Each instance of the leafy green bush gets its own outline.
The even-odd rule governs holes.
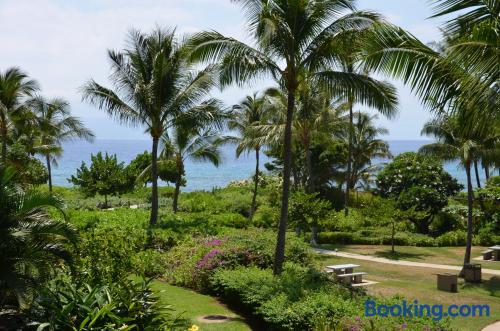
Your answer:
[[[366,230],[351,232],[323,232],[318,235],[320,244],[353,244],[376,245],[387,245],[391,244],[391,235],[385,230],[380,229],[376,230]],[[414,233],[402,232],[396,232],[395,239],[395,245],[412,246],[417,246],[430,247],[439,245],[436,239],[426,235]]]
[[[240,265],[249,266],[253,265],[263,268],[272,266],[276,239],[276,234],[272,231],[257,229],[248,229],[244,231],[238,230],[229,230],[216,236],[205,236],[189,238],[180,243],[168,252],[166,261],[167,271],[164,276],[172,283],[201,290],[208,290],[208,281],[213,272],[220,267],[233,268]],[[287,260],[307,265],[312,264],[312,258],[309,251],[309,247],[300,239],[291,234],[287,237],[286,256]]]
[[[38,330],[142,330],[146,331],[165,330],[174,325],[173,319],[169,314],[169,307],[163,307],[159,305],[157,299],[152,292],[149,281],[135,282],[124,278],[118,283],[91,286],[87,284],[79,284],[69,277],[64,277],[53,282],[52,286],[40,294],[31,313],[38,321]]]
[[[246,310],[266,323],[266,330],[364,330],[355,326],[370,325],[369,318],[361,319],[364,309],[364,301],[368,298],[360,291],[351,290],[336,283],[330,282],[324,274],[312,268],[286,263],[282,274],[274,277],[271,270],[254,267],[239,267],[232,270],[220,269],[215,272],[212,278],[211,284],[213,291],[223,298],[225,302]],[[428,318],[379,318],[371,319],[374,325],[380,326],[379,331],[404,329],[411,330],[425,330],[427,325],[431,329],[448,330],[447,321],[436,322]],[[387,299],[375,298],[378,303],[391,303],[402,302],[397,298],[391,298]]]
[[[279,209],[275,207],[265,205],[259,207],[256,211],[253,217],[252,221],[252,225],[257,227],[268,228],[276,227],[278,223],[279,215]]]
[[[153,249],[147,249],[137,253],[132,256],[132,263],[135,273],[141,275],[148,277],[158,277],[162,275],[166,272],[166,257],[164,253],[160,251]]]
[[[464,246],[466,243],[466,232],[464,231],[450,231],[440,236],[435,239],[437,246]]]
[[[218,270],[214,275],[211,283],[213,290],[229,303],[242,305],[268,324],[268,329],[291,330],[311,330],[318,319],[327,317],[340,319],[345,316],[354,316],[357,311],[355,301],[351,299],[351,294],[346,288],[326,281],[325,275],[311,268],[290,264],[285,264],[283,273],[277,277],[272,275],[272,271],[268,269],[260,269],[256,267],[240,267],[233,270]]]

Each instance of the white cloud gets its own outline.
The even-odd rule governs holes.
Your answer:
[[[156,25],[173,27],[178,25],[178,32],[182,34],[209,29],[217,30],[224,34],[248,41],[245,31],[244,15],[239,8],[228,0],[51,0],[0,0],[0,70],[17,65],[42,84],[43,94],[49,96],[61,96],[69,100],[76,115],[87,118],[90,125],[94,125],[99,137],[112,137],[114,131],[118,137],[124,132],[103,113],[86,104],[82,104],[78,88],[89,78],[108,84],[107,78],[109,71],[106,50],[123,48],[127,31],[132,27],[147,31]],[[408,24],[407,28],[425,41],[434,40],[437,29],[430,23],[416,24],[413,19],[408,22],[408,14],[386,10],[386,16],[395,23]],[[232,88],[221,93],[213,93],[222,98],[229,104],[236,102],[246,94],[268,85],[266,80],[244,89]],[[405,93],[405,111],[422,116],[420,107],[414,98]],[[396,136],[403,137],[406,132],[393,122],[387,125]],[[143,136],[140,130],[134,130],[133,137]],[[406,122],[413,117],[403,115],[399,118]],[[417,128],[408,137],[418,136]],[[107,125],[96,125],[96,121],[101,121]]]

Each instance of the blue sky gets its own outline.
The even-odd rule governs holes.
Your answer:
[[[176,26],[180,34],[213,28],[224,34],[248,40],[245,33],[243,16],[237,5],[226,0],[38,0],[0,0],[0,44],[2,48],[0,55],[0,71],[12,66],[18,66],[40,82],[43,94],[49,97],[57,96],[67,99],[71,104],[74,114],[82,118],[100,139],[148,139],[139,128],[132,129],[117,125],[102,112],[82,102],[78,89],[86,80],[93,78],[99,82],[108,85],[109,68],[106,56],[106,49],[122,49],[127,30],[132,27],[147,31],[156,26]],[[390,21],[408,30],[426,43],[440,38],[439,30],[440,20],[426,18],[431,15],[431,7],[426,0],[358,0],[358,8],[375,10],[381,13]],[[402,84],[393,82],[398,88],[400,100],[400,114],[396,119],[389,121],[380,117],[379,124],[389,129],[390,134],[384,139],[407,140],[421,139],[420,130],[424,122],[429,118],[429,114]],[[231,106],[247,94],[264,87],[264,82],[243,89],[230,88],[216,95]]]

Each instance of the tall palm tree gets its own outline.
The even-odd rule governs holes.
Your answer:
[[[461,165],[465,168],[467,179],[468,212],[466,249],[464,257],[464,266],[470,263],[472,242],[473,226],[473,202],[474,196],[472,184],[471,166],[479,153],[484,148],[481,144],[480,133],[482,131],[477,129],[482,125],[476,123],[476,130],[471,129],[464,122],[464,118],[458,115],[454,116],[442,115],[436,119],[432,120],[424,125],[422,134],[438,138],[438,142],[422,146],[420,152],[426,154],[436,156],[443,160],[460,160]],[[490,137],[491,141],[483,142],[484,146],[497,145],[500,141],[500,134]]]
[[[266,110],[270,109],[266,105],[266,101],[265,96],[260,96],[260,98],[256,92],[252,96],[248,96],[237,105],[233,106],[234,116],[228,123],[228,128],[237,131],[239,135],[238,137],[230,137],[230,141],[234,141],[238,144],[236,150],[236,156],[238,157],[245,151],[249,152],[254,150],[256,159],[254,182],[254,186],[249,219],[252,219],[256,209],[256,200],[258,191],[259,179],[259,171],[260,153],[264,143],[255,138],[255,132],[251,129],[257,125],[262,124],[266,117]]]
[[[163,148],[160,154],[160,163],[164,160],[175,159],[176,171],[175,188],[173,198],[172,209],[175,214],[178,210],[178,201],[180,193],[180,188],[183,183],[183,178],[185,163],[186,160],[199,161],[208,161],[218,168],[221,161],[221,152],[219,148],[221,139],[220,135],[211,128],[181,127],[173,128],[170,133],[165,133],[162,139]]]
[[[343,71],[349,73],[358,72],[368,74],[364,67],[361,54],[365,39],[369,36],[369,31],[366,30],[351,34],[350,38],[345,39],[342,49],[344,50],[340,58],[340,66]],[[348,94],[346,100],[349,112],[348,119],[348,152],[347,167],[345,175],[344,213],[346,217],[349,212],[349,194],[356,184],[352,180],[353,161],[354,153],[353,149],[355,130],[353,122],[354,117],[353,108],[356,103],[353,94]],[[380,81],[374,88],[380,89],[380,95],[387,95],[387,107],[377,110],[388,118],[393,118],[397,113],[397,93],[394,86],[387,82]]]
[[[284,260],[285,240],[287,225],[292,153],[292,123],[297,89],[302,79],[312,76],[315,81],[326,83],[331,90],[340,94],[352,93],[359,101],[374,106],[387,107],[384,99],[372,87],[376,82],[368,77],[355,73],[347,73],[331,70],[332,65],[338,62],[337,43],[353,31],[367,29],[380,19],[379,15],[371,12],[354,11],[354,0],[299,1],[277,0],[234,0],[242,6],[247,16],[248,29],[254,40],[255,48],[233,38],[226,37],[215,31],[197,33],[191,38],[192,58],[201,61],[215,61],[221,64],[220,71],[220,79],[223,86],[236,82],[240,84],[265,76],[274,77],[287,93],[287,108],[284,139],[284,158],[282,199],[274,265],[274,274],[281,273]]]
[[[498,33],[498,27],[500,20],[500,0],[473,0],[467,1],[445,0],[433,0],[435,13],[434,17],[454,15],[443,27],[445,42],[439,50],[424,44],[415,37],[402,29],[386,24],[372,30],[370,37],[366,38],[363,47],[363,57],[366,68],[401,79],[408,84],[425,105],[435,109],[436,103],[440,109],[447,108],[451,112],[461,112],[469,117],[468,125],[475,123],[474,117],[494,114],[498,115],[500,104],[498,93],[500,77],[500,37]],[[485,121],[484,126],[489,126]]]
[[[24,192],[13,181],[14,171],[10,168],[2,168],[0,172],[0,306],[11,297],[16,297],[19,306],[24,306],[34,288],[49,277],[55,265],[62,261],[69,262],[70,256],[65,243],[76,241],[76,231],[66,222],[56,221],[52,219],[46,208],[51,207],[62,210],[63,202],[48,193],[33,191]]]
[[[7,139],[10,116],[15,113],[20,111],[23,105],[25,98],[29,96],[38,89],[38,85],[36,81],[30,80],[26,74],[16,67],[8,68],[5,72],[0,72],[0,137],[2,142],[1,159],[1,163],[5,166],[7,159]]]
[[[353,189],[360,180],[369,178],[369,174],[379,167],[372,167],[372,162],[374,158],[381,158],[385,159],[393,157],[390,152],[388,143],[384,140],[377,138],[381,135],[387,134],[388,130],[384,128],[375,126],[375,120],[379,117],[376,115],[371,115],[362,112],[358,112],[352,127],[348,124],[342,134],[344,140],[348,141],[351,140],[352,147],[352,166],[351,170],[346,177]]]
[[[174,30],[163,30],[159,28],[148,34],[144,34],[138,31],[132,30],[129,34],[129,41],[128,46],[123,52],[109,51],[108,55],[111,61],[112,73],[111,78],[114,84],[114,89],[110,89],[100,85],[92,80],[83,87],[83,98],[93,104],[121,122],[130,125],[143,125],[151,136],[152,140],[152,164],[151,168],[152,196],[150,223],[155,224],[158,218],[158,146],[161,137],[171,124],[175,117],[189,110],[208,94],[215,85],[213,67],[208,67],[201,71],[195,71],[186,56],[186,48],[183,41],[177,40]]]
[[[68,141],[78,138],[93,142],[94,135],[90,130],[86,128],[79,118],[71,116],[69,103],[62,99],[56,98],[48,100],[40,96],[37,96],[27,102],[29,108],[34,116],[33,121],[35,122],[37,143],[34,147],[34,150],[45,157],[48,173],[49,192],[52,192],[52,187],[51,164],[55,162],[57,157],[62,151],[62,143]]]

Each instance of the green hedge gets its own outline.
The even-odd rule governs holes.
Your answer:
[[[363,230],[354,232],[322,232],[318,234],[319,244],[353,244],[376,245],[390,245],[392,241],[390,234],[375,230]],[[451,231],[435,238],[423,234],[404,232],[397,232],[394,239],[395,244],[401,246],[441,247],[456,246],[464,246],[466,243],[466,235],[465,231]],[[492,234],[481,234],[474,237],[474,244],[486,246],[495,244],[500,241],[500,237]]]

